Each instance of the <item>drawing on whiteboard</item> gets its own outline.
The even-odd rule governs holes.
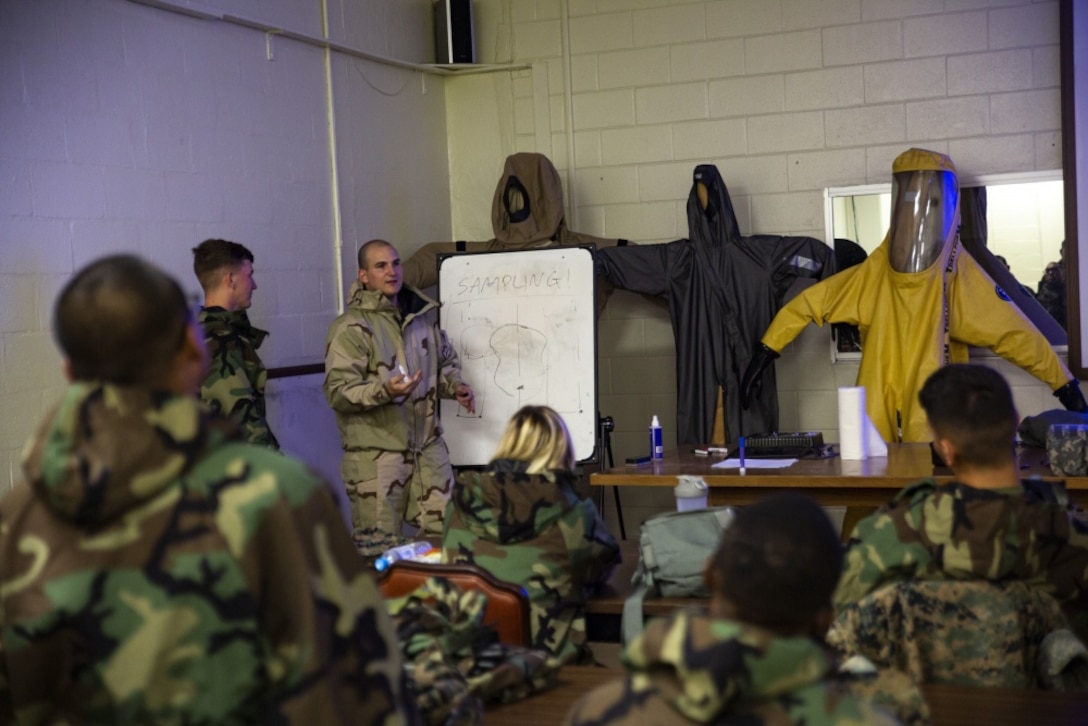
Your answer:
[[[554,370],[564,369],[579,360],[577,341],[564,337],[563,326],[575,322],[566,316],[558,325],[545,314],[545,322],[550,323],[544,330],[514,322],[506,323],[493,321],[491,313],[480,319],[472,319],[472,310],[460,310],[465,316],[460,319],[466,324],[456,345],[464,359],[473,363],[468,366],[471,378],[483,378],[482,382],[468,380],[476,393],[476,412],[471,414],[461,408],[457,408],[457,416],[463,418],[482,418],[488,406],[500,406],[501,410],[513,412],[525,405],[550,405],[561,413],[573,413],[581,410],[580,381],[565,374],[560,381],[554,380]],[[552,352],[564,349],[570,356],[566,365],[559,365],[551,360]],[[470,309],[472,304],[461,304]]]
[[[570,429],[579,460],[591,456],[596,444],[596,320],[594,314],[594,264],[592,251],[581,247],[449,256],[439,260],[439,287],[441,324],[461,359],[461,376],[475,392],[476,411],[472,415],[448,400],[442,402],[443,433],[456,466],[487,463],[510,417],[524,405],[548,405],[561,414]]]

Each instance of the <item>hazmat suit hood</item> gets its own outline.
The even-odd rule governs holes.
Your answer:
[[[418,289],[426,289],[438,284],[439,256],[471,252],[490,252],[540,248],[591,245],[597,250],[629,244],[626,239],[608,239],[570,230],[565,219],[563,190],[559,174],[550,160],[542,154],[524,152],[507,156],[493,199],[492,218],[494,238],[484,241],[433,242],[424,245],[403,263],[403,281]],[[611,283],[599,276],[596,282],[597,315],[601,314],[613,289]]]
[[[511,155],[507,158],[493,198],[492,213],[493,230],[496,241],[505,247],[513,249],[540,246],[544,243],[559,239],[561,229],[564,225],[563,191],[559,173],[549,159],[542,154],[525,152]]]
[[[959,229],[959,186],[955,168],[950,158],[937,152],[913,148],[898,156],[893,164],[892,209],[889,236],[889,263],[896,272],[915,273],[927,269],[939,259],[948,242]]]
[[[687,209],[689,232],[693,241],[702,246],[719,246],[724,243],[738,240],[741,236],[735,213],[727,187],[716,165],[697,165],[693,173],[693,189],[688,200]]]

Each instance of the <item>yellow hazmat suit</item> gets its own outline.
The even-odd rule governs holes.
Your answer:
[[[859,327],[863,353],[856,385],[865,386],[868,414],[886,442],[930,440],[925,415],[917,400],[917,391],[932,372],[945,363],[968,361],[968,346],[987,347],[1057,390],[1074,378],[1046,340],[968,253],[960,249],[957,232],[959,225],[958,192],[947,196],[953,203],[936,245],[917,244],[923,234],[916,234],[913,252],[900,252],[910,246],[892,246],[893,233],[899,234],[904,225],[894,223],[881,245],[863,262],[805,290],[778,312],[762,339],[763,344],[778,353],[810,323],[852,323]],[[913,148],[896,159],[892,172],[938,171],[955,185],[955,170],[948,156]],[[907,269],[920,258],[929,264],[915,272],[902,272],[892,268]],[[898,265],[888,258],[894,254]]]

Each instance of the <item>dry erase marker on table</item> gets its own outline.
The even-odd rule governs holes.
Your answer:
[[[647,455],[648,456],[630,457],[626,458],[626,466],[639,466],[651,463],[651,456]]]
[[[725,455],[729,452],[727,448],[719,447],[698,447],[694,449],[693,453],[698,456],[708,456],[712,454],[719,455]]]
[[[742,435],[739,439],[739,472],[742,476],[746,474],[745,463],[745,437]]]

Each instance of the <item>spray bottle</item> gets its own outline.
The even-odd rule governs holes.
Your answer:
[[[657,415],[653,415],[650,427],[650,451],[652,460],[659,460],[663,459],[663,440],[662,429]]]

